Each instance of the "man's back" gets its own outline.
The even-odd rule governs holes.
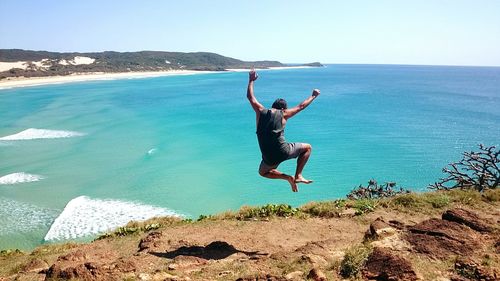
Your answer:
[[[286,142],[284,136],[283,111],[275,109],[264,109],[260,111],[259,120],[257,126],[257,135],[259,144],[262,154],[262,156],[266,163],[272,165],[280,162],[286,159],[289,150]]]

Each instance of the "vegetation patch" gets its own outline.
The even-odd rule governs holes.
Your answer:
[[[482,195],[483,200],[487,202],[496,202],[500,201],[500,189],[496,188],[497,189],[490,189],[483,192]]]
[[[422,200],[422,196],[421,194],[409,193],[411,194],[406,194],[397,196],[391,199],[390,202],[392,206],[413,209],[420,209],[422,208],[424,204],[424,200]]]
[[[339,272],[344,278],[358,277],[360,276],[361,270],[365,264],[370,254],[372,253],[373,249],[371,246],[363,244],[357,245],[351,247],[346,250],[344,257],[340,264],[340,268]]]
[[[449,196],[445,194],[441,193],[427,193],[423,195],[425,202],[429,204],[434,208],[441,209],[446,207],[450,204],[451,200]]]
[[[0,252],[0,256],[1,258],[5,258],[15,256],[24,255],[24,252],[18,249],[8,249],[4,250],[1,250]]]
[[[452,190],[448,192],[448,193],[452,199],[453,202],[462,204],[472,206],[476,205],[482,202],[483,200],[481,193],[477,192],[476,190],[466,189],[458,189],[456,190]]]
[[[463,152],[463,158],[458,162],[451,163],[441,171],[447,175],[428,187],[431,189],[441,190],[460,189],[474,189],[478,191],[483,191],[487,189],[493,189],[498,187],[500,183],[500,149],[498,149],[494,146],[484,146],[483,144],[479,144],[479,151]]]
[[[371,179],[366,187],[361,185],[350,192],[347,196],[347,198],[355,200],[362,199],[368,199],[383,198],[392,197],[396,195],[406,193],[410,193],[410,191],[405,189],[401,187],[397,187],[395,182],[388,182],[381,185],[377,184],[377,180]]]
[[[43,256],[63,253],[70,249],[72,249],[77,247],[81,244],[70,242],[66,242],[68,243],[56,244],[49,244],[40,246],[33,250],[31,254],[33,256]]]
[[[352,209],[353,207],[356,211],[355,214],[357,215],[361,215],[367,213],[372,212],[376,209],[377,205],[378,205],[376,200],[370,199],[361,199],[359,200],[355,200],[353,204],[352,205]]]
[[[338,200],[331,201],[315,202],[311,202],[299,208],[300,211],[315,217],[321,217],[326,218],[339,217],[341,213],[345,209],[347,201],[343,199],[336,199]]]
[[[245,206],[240,209],[236,215],[236,218],[241,220],[244,219],[260,218],[277,217],[291,217],[295,215],[300,211],[298,209],[286,204],[268,204],[260,207],[251,207]]]
[[[118,228],[112,232],[108,232],[100,235],[94,240],[100,240],[113,237],[118,237],[138,234],[153,230],[155,230],[165,226],[183,222],[186,221],[176,217],[161,217],[159,218],[154,218],[141,222],[134,221],[130,222],[125,226]]]

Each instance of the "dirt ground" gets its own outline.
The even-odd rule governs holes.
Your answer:
[[[119,237],[111,237],[84,244],[69,244],[41,247],[30,253],[14,253],[0,257],[0,280],[162,280],[342,280],[339,268],[346,254],[354,245],[366,244],[371,225],[378,218],[388,225],[382,232],[394,228],[387,232],[401,233],[388,240],[374,239],[374,247],[386,247],[409,261],[417,279],[398,278],[393,280],[475,280],[471,279],[454,279],[453,265],[458,255],[435,258],[431,255],[413,250],[414,246],[402,238],[406,232],[393,225],[414,226],[431,218],[440,220],[442,211],[437,211],[433,214],[422,214],[414,212],[403,212],[382,208],[361,216],[348,215],[336,218],[301,217],[240,220],[204,220],[199,222],[174,224],[151,231]],[[481,214],[493,228],[493,232],[474,236],[494,245],[474,256],[489,260],[490,268],[498,265],[500,241],[497,229],[500,216],[500,207],[497,201],[496,205],[480,206]],[[375,274],[372,280],[387,280]],[[370,276],[359,273],[354,279]],[[390,241],[398,236],[399,242]],[[378,231],[372,229],[373,235]]]

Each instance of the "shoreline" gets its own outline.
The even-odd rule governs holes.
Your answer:
[[[24,77],[20,78],[16,77],[16,78],[7,79],[4,81],[0,81],[0,90],[22,87],[36,86],[77,82],[123,79],[135,79],[167,76],[190,75],[200,74],[217,73],[214,71],[206,71],[184,70],[176,70],[172,71],[160,71],[138,72],[98,73],[85,73],[87,74],[79,73],[62,76],[32,77],[26,78]]]
[[[22,87],[39,86],[46,85],[61,84],[77,82],[108,80],[125,79],[136,79],[169,76],[171,76],[205,74],[231,72],[246,72],[251,69],[226,69],[226,71],[208,71],[186,70],[157,71],[137,72],[127,72],[107,73],[103,72],[93,73],[77,73],[64,76],[29,77],[28,78],[20,77],[9,78],[0,81],[0,90],[10,89]],[[288,66],[284,67],[270,67],[266,69],[256,69],[260,71],[265,70],[275,70],[294,69],[313,68],[309,66]]]

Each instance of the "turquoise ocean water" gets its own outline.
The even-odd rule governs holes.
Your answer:
[[[286,132],[287,141],[312,143],[313,153],[303,175],[316,181],[311,186],[299,185],[299,193],[292,193],[287,182],[261,178],[257,173],[260,155],[255,133],[255,116],[246,98],[247,73],[223,73],[72,83],[0,90],[0,248],[31,248],[41,243],[71,238],[88,239],[89,235],[120,224],[127,220],[174,213],[195,218],[199,215],[237,209],[241,206],[271,203],[286,203],[297,206],[312,200],[325,200],[343,197],[353,188],[375,177],[379,182],[394,181],[402,186],[421,191],[442,176],[441,168],[451,161],[460,160],[462,151],[474,149],[478,143],[500,145],[500,68],[427,66],[367,65],[329,65],[324,68],[261,71],[255,89],[257,98],[267,107],[278,97],[285,98],[291,106],[297,104],[310,95],[313,88],[321,88],[321,96],[309,107],[288,122]],[[279,166],[282,171],[294,173],[295,161],[288,161]]]

